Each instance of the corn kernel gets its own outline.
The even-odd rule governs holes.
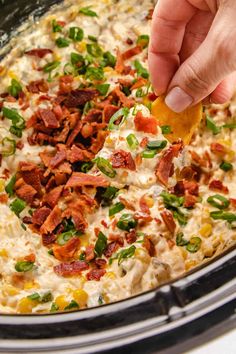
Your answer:
[[[186,260],[188,256],[188,253],[185,248],[181,247],[180,250],[182,254],[183,259]]]
[[[19,294],[20,290],[17,288],[11,285],[5,285],[2,287],[2,291],[4,296],[9,296],[7,295],[13,296]]]
[[[87,247],[89,243],[89,234],[85,234],[81,236],[80,237],[80,247]]]
[[[29,290],[35,288],[33,289],[37,288],[36,289],[40,288],[40,285],[37,283],[35,283],[31,281],[24,283],[24,290]]]
[[[116,277],[116,276],[114,272],[107,272],[105,275],[105,277],[111,279],[115,279]]]
[[[6,257],[8,257],[8,253],[7,250],[3,248],[4,249],[0,249],[0,257],[8,258]]]
[[[151,208],[154,206],[154,199],[152,197],[146,196],[145,199],[145,201],[148,207]]]
[[[80,307],[85,307],[87,303],[88,297],[88,296],[87,292],[82,289],[78,289],[73,292],[73,299],[78,303]]]
[[[53,57],[55,61],[60,61],[61,60],[61,56],[57,53],[55,53],[54,52]]]
[[[7,75],[12,79],[16,79],[17,81],[17,78],[16,73],[11,70],[8,70]]]
[[[199,231],[200,235],[204,237],[209,237],[212,233],[212,225],[208,223],[206,223],[206,225],[205,223]]]
[[[235,152],[231,150],[229,150],[227,154],[226,153],[226,157],[225,160],[229,162],[233,160],[235,157]]]
[[[145,263],[149,263],[150,261],[150,257],[146,250],[142,248],[137,248],[135,251],[135,257],[141,261]]]
[[[0,179],[0,193],[4,192],[5,188],[5,183],[3,179]]]
[[[60,295],[56,297],[55,302],[58,306],[60,311],[64,310],[65,307],[69,305],[69,301],[67,301],[64,295]]]
[[[37,302],[34,301],[26,297],[25,297],[21,299],[20,299],[17,306],[17,311],[20,313],[31,313],[33,308],[37,305]]]
[[[75,46],[77,50],[81,53],[83,53],[86,49],[86,42],[84,41],[80,41],[82,42],[77,43]]]
[[[187,260],[185,263],[185,270],[187,271],[191,269],[197,265],[197,262],[194,260]]]

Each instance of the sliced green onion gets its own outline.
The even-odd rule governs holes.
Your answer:
[[[96,88],[102,96],[106,96],[110,87],[110,84],[102,84],[94,86],[96,87]]]
[[[69,230],[71,231],[64,232],[60,234],[57,237],[57,241],[56,239],[57,244],[61,245],[61,246],[66,244],[71,238],[77,234],[77,231],[75,230]]]
[[[96,57],[96,58],[101,56],[103,52],[99,45],[95,42],[96,43],[90,43],[86,45],[87,49],[87,51],[92,57]]]
[[[114,256],[109,259],[109,264],[112,264],[113,260],[118,259],[118,265],[120,265],[125,259],[133,257],[135,253],[136,247],[137,246],[132,245],[130,247],[120,251]]]
[[[113,68],[115,67],[116,63],[116,57],[113,55],[108,51],[104,53],[103,54],[103,62],[104,66],[109,66]]]
[[[78,42],[83,40],[84,36],[84,32],[82,28],[78,27],[71,27],[69,30],[69,38],[73,40],[73,41],[77,41]]]
[[[102,195],[103,200],[107,201],[105,202],[110,202],[112,200],[116,197],[117,193],[120,190],[117,188],[112,186],[108,186],[110,187],[107,187],[105,191]]]
[[[10,133],[18,137],[19,138],[23,137],[22,136],[22,129],[15,127],[17,126],[12,125],[9,130]]]
[[[49,291],[47,292],[40,297],[40,301],[41,303],[45,303],[49,302],[53,300],[53,296],[51,292]]]
[[[52,303],[50,310],[51,313],[57,312],[59,310],[59,306],[54,302],[55,303]]]
[[[167,144],[167,141],[165,140],[158,140],[154,141],[148,141],[147,146],[148,149],[153,150],[160,150],[165,148]]]
[[[140,35],[137,40],[136,44],[142,47],[143,48],[147,48],[149,43],[149,35],[147,35],[143,34],[145,35]]]
[[[120,218],[116,225],[119,229],[126,231],[130,231],[130,230],[135,228],[137,225],[137,221],[134,219],[132,214],[130,214],[126,213],[128,214],[123,214]]]
[[[74,66],[79,67],[85,64],[85,61],[83,56],[77,53],[72,52],[70,58],[71,56],[71,64]]]
[[[84,7],[79,10],[79,13],[85,15],[85,16],[94,17],[98,17],[97,13],[93,11],[92,11],[90,6],[86,6],[88,7]]]
[[[10,204],[10,208],[12,212],[13,211],[19,218],[20,213],[24,210],[26,206],[26,202],[24,200],[17,198]]]
[[[211,130],[214,135],[216,135],[220,133],[221,129],[221,127],[216,126],[216,125],[211,117],[207,116],[206,119],[206,124],[207,128]]]
[[[122,107],[124,108],[119,109],[111,118],[108,125],[108,129],[111,130],[118,130],[120,127],[124,122],[126,120],[129,113],[129,109],[126,107]],[[121,118],[122,116],[121,122],[119,124],[115,124],[116,121]]]
[[[116,172],[113,168],[110,162],[104,158],[102,157],[98,157],[94,160],[96,163],[98,168],[102,173],[111,178],[114,178],[116,176]]]
[[[188,220],[188,219],[187,215],[180,211],[180,209],[176,209],[178,210],[174,210],[173,214],[174,218],[178,220],[178,221],[181,226],[185,226],[187,224]]]
[[[41,297],[39,293],[34,293],[26,297],[29,299],[35,301],[39,301]]]
[[[52,30],[55,34],[57,32],[61,32],[63,27],[54,19],[52,21]]]
[[[86,79],[93,80],[102,80],[104,77],[104,72],[102,68],[100,67],[88,67],[86,70],[86,71],[85,75]]]
[[[97,241],[96,241],[94,250],[98,257],[101,257],[103,253],[107,246],[107,237],[101,232],[99,232]]]
[[[171,132],[171,126],[167,125],[163,125],[165,126],[161,126],[162,134],[170,134]]]
[[[81,172],[86,173],[90,170],[91,170],[91,169],[93,166],[94,165],[92,161],[88,161],[90,162],[84,162],[81,166]]]
[[[22,86],[21,85],[17,80],[13,79],[11,80],[11,84],[9,88],[8,89],[8,93],[9,91],[10,95],[16,98],[17,98],[19,94],[22,90]]]
[[[200,249],[202,241],[199,237],[192,237],[186,246],[186,250],[191,253],[195,253]]]
[[[4,157],[10,156],[14,154],[16,150],[16,141],[7,137],[6,137],[1,141],[2,148],[0,152]]]
[[[27,272],[32,270],[34,266],[34,262],[24,261],[20,261],[15,264],[15,270],[18,272]]]
[[[131,150],[135,150],[139,145],[139,142],[136,137],[135,134],[131,134],[133,133],[129,134],[126,138],[127,143],[129,147]]]
[[[88,35],[88,39],[93,42],[97,42],[98,41],[96,37],[91,35]]]
[[[224,161],[220,164],[220,168],[224,171],[227,172],[233,169],[233,165],[231,163]]]
[[[176,245],[179,246],[184,246],[188,244],[188,242],[185,238],[184,240],[184,234],[181,232],[177,234],[176,237]]]
[[[141,155],[143,158],[147,158],[150,159],[155,157],[157,153],[157,151],[155,150],[147,150],[143,151]]]
[[[226,209],[230,205],[230,201],[226,198],[221,195],[218,194],[208,197],[207,202],[213,206],[219,209]]]
[[[109,208],[109,215],[110,217],[116,214],[124,209],[125,209],[125,207],[123,203],[119,202],[113,205]]]
[[[70,305],[68,305],[63,309],[66,310],[70,310],[78,308],[77,309],[79,308],[79,304],[74,300],[70,300],[72,301],[68,304]]]
[[[147,70],[147,69],[144,68],[141,63],[137,60],[135,60],[134,65],[135,68],[137,72],[138,76],[140,76],[146,79],[150,78],[149,77],[149,74]]]
[[[182,206],[184,202],[184,197],[178,197],[173,194],[169,193],[165,191],[163,191],[160,195],[163,199],[164,203],[167,208],[177,208]]]
[[[60,48],[64,48],[69,46],[70,44],[70,43],[66,38],[60,37],[58,38],[57,38],[55,42],[58,47]]]
[[[236,129],[236,123],[230,123],[223,125],[223,128],[234,129]]]
[[[141,88],[137,89],[135,96],[138,98],[144,97],[146,94],[143,90],[144,89]]]
[[[7,194],[11,197],[14,195],[14,188],[16,181],[16,175],[13,175],[10,180],[8,184],[6,185],[5,190]]]
[[[57,67],[61,64],[60,63],[59,61],[54,61],[52,62],[51,62],[47,64],[43,67],[43,71],[46,73],[50,73],[57,68],[59,68]]]
[[[4,107],[2,108],[3,116],[11,120],[14,127],[15,126],[16,128],[23,129],[25,128],[25,121],[23,117],[14,109],[10,109],[6,107]]]
[[[224,212],[221,210],[219,211],[214,211],[210,213],[210,216],[215,220],[224,220],[229,222],[230,223],[235,222],[236,220],[236,214],[235,214],[228,212]]]

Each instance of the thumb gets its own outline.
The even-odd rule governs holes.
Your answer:
[[[172,79],[168,89],[168,93],[165,100],[170,109],[178,113],[182,111],[188,107],[197,103],[211,94],[220,83],[227,76],[236,70],[236,56],[234,47],[236,35],[234,28],[229,26],[226,19],[218,13],[217,17],[221,20],[217,23],[217,18],[215,20],[212,27],[203,43],[200,46],[179,68]]]

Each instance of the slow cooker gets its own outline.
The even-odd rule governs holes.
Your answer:
[[[143,353],[153,353],[157,352],[180,353],[203,343],[235,327],[236,320],[236,246],[204,266],[200,267],[189,273],[185,276],[146,293],[115,303],[71,313],[43,315],[0,315],[0,353],[39,353],[43,352],[58,353]],[[13,1],[1,0],[0,5],[0,47],[5,47],[20,25],[30,17],[35,20],[53,5],[60,2],[56,0],[41,0],[33,1],[21,0]]]

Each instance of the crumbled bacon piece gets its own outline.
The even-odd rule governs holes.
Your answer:
[[[153,134],[157,134],[158,128],[157,130],[158,125],[158,121],[157,120],[154,116],[144,117],[141,111],[138,111],[134,119],[135,127],[137,131],[144,131],[142,132]]]
[[[211,143],[210,148],[211,152],[217,155],[221,156],[226,154],[227,152],[227,148],[223,145],[219,143]]]
[[[73,221],[77,230],[83,232],[85,231],[88,226],[88,224],[84,216],[80,210],[72,210],[72,213],[71,213]]]
[[[43,224],[40,229],[40,233],[45,234],[53,232],[56,227],[61,223],[62,219],[62,215],[61,211],[58,206],[54,206],[56,207],[51,211],[49,215]]]
[[[125,208],[129,210],[135,211],[135,206],[134,204],[123,197],[121,196],[119,196],[119,199],[122,204],[124,204]]]
[[[156,168],[156,172],[155,172],[158,179],[162,184],[166,186],[169,178],[173,169],[173,161],[174,157],[177,157],[183,146],[182,143],[175,143],[177,144],[173,144],[165,151],[160,159]]]
[[[37,192],[33,187],[25,183],[23,183],[16,191],[17,196],[21,199],[25,201],[26,203],[31,205]]]
[[[93,139],[92,138],[92,143],[90,147],[90,151],[96,154],[101,150],[104,145],[105,140],[108,134],[108,132],[106,131],[100,130],[102,131],[98,131],[97,137]]]
[[[138,45],[134,47],[129,49],[123,53],[122,54],[122,59],[125,61],[141,53],[142,51],[142,47]]]
[[[106,248],[104,252],[104,254],[107,258],[111,257],[114,252],[116,252],[119,247],[119,243],[116,241],[112,241],[114,242],[109,243]]]
[[[195,169],[191,166],[185,166],[180,172],[180,178],[184,179],[189,181],[195,179],[197,177],[197,173],[196,169]]]
[[[94,263],[96,267],[100,269],[105,267],[107,262],[106,261],[105,259],[95,259]]]
[[[223,185],[223,183],[219,180],[212,180],[209,185],[209,189],[215,191],[219,191],[227,194],[229,191],[228,187]]]
[[[81,272],[89,269],[89,265],[84,261],[76,261],[72,262],[68,262],[62,263],[54,267],[54,271],[57,275],[65,277],[80,275]]]
[[[42,241],[44,246],[46,246],[50,245],[55,242],[56,238],[56,235],[54,234],[46,234],[42,235]]]
[[[103,112],[103,121],[107,123],[109,123],[109,122],[111,118],[119,109],[120,108],[111,104],[109,104],[105,106]]]
[[[41,194],[41,189],[42,189],[40,177],[40,170],[38,166],[36,164],[28,162],[20,162],[18,167],[21,175],[26,184],[30,185],[31,186],[40,194]]]
[[[168,230],[173,234],[176,228],[176,224],[174,220],[173,216],[171,212],[167,210],[163,210],[165,211],[161,212],[161,216]]]
[[[5,204],[6,204],[8,200],[8,196],[5,192],[4,194],[0,194],[0,203]]]
[[[185,197],[184,203],[184,207],[189,208],[195,207],[194,206],[198,200],[198,199],[195,195],[189,194],[188,193]]]
[[[30,253],[30,254],[25,256],[24,259],[26,261],[34,263],[36,259],[36,257],[34,253]]]
[[[150,211],[147,215],[147,213],[144,213],[139,211],[134,214],[134,219],[139,221],[140,224],[145,224],[153,220],[152,216],[150,215]]]
[[[125,235],[126,240],[128,244],[132,244],[132,243],[136,242],[137,238],[136,230],[131,230],[130,232]]]
[[[101,277],[105,275],[106,271],[107,270],[101,269],[92,269],[91,271],[86,274],[86,277],[88,281],[92,280],[99,281]]]
[[[24,224],[32,224],[32,218],[29,216],[24,216],[22,220]]]
[[[32,223],[36,225],[41,226],[45,221],[51,212],[51,209],[50,209],[46,207],[43,207],[36,210],[35,210],[32,216]]]
[[[91,109],[90,109],[86,116],[84,117],[83,121],[86,122],[90,123],[95,122],[101,121],[102,117],[102,111],[98,109],[93,109],[95,108]]]
[[[53,169],[57,167],[65,160],[66,160],[66,151],[64,150],[60,150],[59,152],[58,150],[54,157],[52,157],[51,161],[50,159],[49,167]]]
[[[55,245],[53,247],[53,253],[55,258],[61,261],[67,261],[72,260],[75,255],[77,250],[80,243],[80,239],[77,237],[73,237],[64,245],[63,246]]]
[[[46,193],[43,197],[42,203],[47,204],[52,208],[54,208],[57,204],[61,195],[63,190],[63,186],[58,186],[53,189],[48,192],[50,193]]]
[[[155,256],[156,252],[155,247],[152,241],[149,237],[146,236],[144,239],[143,245],[147,250],[150,256],[153,257]]]
[[[67,146],[71,146],[79,133],[80,133],[82,126],[83,126],[81,121],[79,120],[79,116],[78,114],[78,119],[76,125],[71,133],[68,138],[66,144]]]
[[[174,194],[181,196],[185,195],[186,191],[189,194],[197,196],[199,195],[199,186],[197,182],[196,181],[192,181],[182,180],[183,181],[178,181],[176,185],[174,187]]]
[[[94,158],[94,154],[86,150],[83,150],[78,147],[75,145],[73,145],[71,149],[67,151],[67,160],[68,158],[69,162],[74,163],[80,161],[89,161],[93,159]]]
[[[118,150],[114,152],[113,153],[111,157],[112,167],[115,168],[123,168],[135,171],[136,169],[135,163],[130,152],[127,152],[123,150]]]
[[[88,245],[85,250],[85,260],[89,262],[90,261],[94,259],[95,257],[94,249],[94,245]]]
[[[142,87],[146,85],[147,85],[148,81],[147,79],[140,77],[139,77],[135,83],[131,86],[131,90],[137,89]]]
[[[235,207],[236,209],[236,199],[234,198],[230,198],[230,202],[234,209]]]
[[[54,129],[59,128],[60,125],[58,119],[57,119],[55,114],[49,109],[40,109],[39,112],[39,114],[44,123],[45,127],[48,128]]]
[[[121,102],[124,107],[128,107],[129,108],[133,107],[135,103],[135,100],[132,98],[128,97],[121,91],[119,86],[117,86],[111,93],[112,96],[120,102]]]
[[[59,89],[59,94],[62,94],[71,92],[72,88],[72,84],[74,80],[74,77],[71,75],[64,75],[59,78],[59,85],[60,91]]]
[[[73,90],[68,93],[63,95],[62,97],[63,101],[63,104],[68,108],[72,108],[80,106],[84,106],[87,102],[92,100],[98,95],[98,91],[94,89],[75,89],[77,90]]]
[[[148,205],[147,204],[146,197],[148,196],[144,195],[140,198],[139,203],[139,205],[142,212],[142,213],[146,214],[150,214],[150,209]]]
[[[66,188],[70,188],[86,186],[101,187],[106,187],[110,184],[109,183],[104,177],[100,176],[89,175],[89,174],[78,172],[74,172],[68,181],[65,187]]]
[[[30,56],[34,56],[39,58],[43,58],[44,57],[48,54],[50,54],[54,52],[50,49],[44,48],[35,48],[37,49],[33,49],[25,52],[25,54],[29,55]]]
[[[28,91],[32,93],[39,94],[41,92],[45,93],[48,92],[49,88],[47,82],[43,79],[40,80],[32,81],[26,87]]]

